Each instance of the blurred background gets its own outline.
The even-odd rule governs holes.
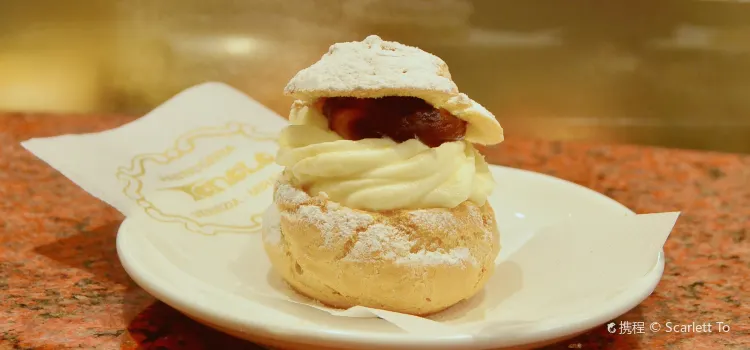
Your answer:
[[[495,113],[510,137],[520,136],[564,140],[583,140],[750,153],[750,2],[697,0],[579,0],[557,1],[523,0],[143,0],[0,0],[0,117],[3,111],[48,112],[50,117],[74,114],[120,114],[141,115],[185,88],[206,81],[224,81],[286,116],[291,100],[281,94],[284,85],[299,70],[318,60],[332,42],[359,40],[372,33],[427,50],[445,59],[460,89]]]

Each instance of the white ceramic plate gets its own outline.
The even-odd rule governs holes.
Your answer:
[[[408,333],[381,319],[357,319],[332,316],[322,311],[277,300],[242,296],[243,285],[260,276],[244,276],[242,263],[236,256],[264,256],[260,235],[223,235],[207,236],[185,233],[179,236],[154,231],[145,221],[130,217],[121,224],[117,239],[118,254],[125,269],[141,287],[162,301],[200,322],[235,336],[271,346],[302,349],[327,348],[388,349],[497,349],[515,347],[535,347],[570,338],[605,323],[630,310],[650,295],[660,280],[664,267],[663,250],[659,255],[656,265],[647,275],[628,286],[625,291],[604,298],[600,306],[577,311],[566,317],[518,332],[502,328],[480,337],[465,335],[428,336]],[[500,228],[503,248],[498,261],[502,260],[528,240],[538,228],[558,222],[564,218],[589,215],[632,215],[630,210],[605,196],[581,186],[549,176],[511,168],[491,166],[498,187],[489,200],[495,211]]]

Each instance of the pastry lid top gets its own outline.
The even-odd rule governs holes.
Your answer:
[[[344,97],[375,98],[389,96],[408,96],[420,98],[437,108],[445,109],[468,124],[465,139],[470,142],[487,145],[503,142],[503,129],[491,112],[459,91],[457,85],[453,82],[447,65],[442,59],[418,48],[383,40],[374,34],[359,42],[345,42],[332,45],[319,61],[297,73],[286,86],[285,93],[299,100],[310,102],[322,97]]]

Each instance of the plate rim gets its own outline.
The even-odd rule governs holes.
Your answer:
[[[432,349],[453,349],[457,346],[471,346],[481,339],[481,345],[504,346],[516,346],[564,338],[587,331],[621,315],[637,306],[651,295],[661,280],[665,266],[665,256],[663,248],[659,253],[653,268],[640,279],[617,296],[617,302],[591,316],[580,317],[574,322],[562,322],[525,335],[521,334],[513,339],[502,337],[484,336],[478,338],[470,334],[459,334],[439,336],[430,336],[408,333],[376,333],[348,332],[344,333],[328,329],[317,329],[301,326],[286,326],[268,325],[259,318],[242,318],[234,317],[229,313],[223,313],[211,307],[202,307],[202,303],[190,294],[181,294],[178,287],[171,291],[163,284],[171,284],[153,276],[145,266],[139,266],[138,259],[134,259],[128,251],[128,230],[136,218],[125,218],[118,229],[116,240],[116,247],[119,259],[125,270],[134,282],[158,300],[176,309],[194,319],[198,317],[223,328],[236,329],[239,324],[244,333],[274,340],[289,341],[289,337],[294,337],[293,343],[311,345],[331,343],[352,346],[368,345],[381,347],[396,346],[428,346]],[[549,175],[528,170],[496,165],[489,165],[499,170],[516,172],[526,176],[534,176],[546,181],[558,182],[566,186],[573,186],[599,198],[613,208],[617,207],[624,212],[635,214],[632,210],[608,196],[576,183]],[[179,270],[188,279],[199,280]],[[252,301],[253,307],[257,308],[258,302]]]

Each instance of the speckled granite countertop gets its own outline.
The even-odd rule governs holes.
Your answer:
[[[96,131],[118,126],[133,119],[126,117],[83,117],[0,114],[0,284],[0,349],[137,349],[259,349],[255,345],[224,335],[200,325],[152,298],[130,280],[120,265],[115,251],[115,235],[122,218],[119,213],[86,193],[22,148],[18,143],[29,138]],[[732,328],[727,333],[664,333],[610,334],[604,326],[550,349],[750,349],[750,156],[624,146],[613,146],[537,141],[510,138],[496,150],[487,150],[488,159],[494,163],[546,173],[584,185],[614,198],[639,213],[681,210],[682,214],[665,247],[667,261],[664,276],[654,293],[639,306],[614,321],[680,323],[726,322]]]

